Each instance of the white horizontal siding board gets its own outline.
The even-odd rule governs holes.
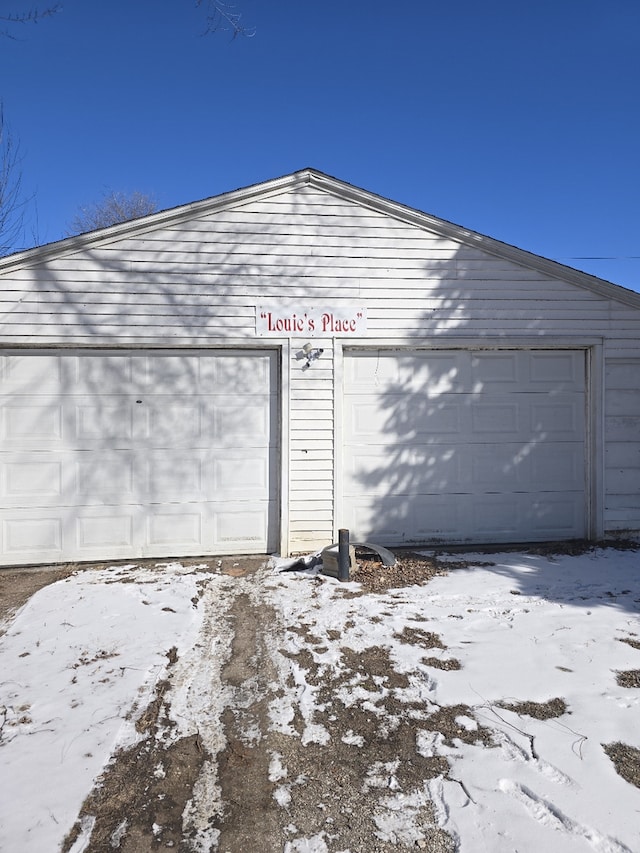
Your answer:
[[[610,442],[607,448],[606,455],[607,464],[613,467],[636,469],[640,469],[640,440],[638,441],[630,441]],[[640,486],[640,477],[639,479],[639,488]]]
[[[292,396],[292,400],[296,405],[296,416],[301,428],[305,428],[317,426],[319,428],[326,425],[329,428],[333,427],[334,417],[332,402],[326,398],[324,400],[309,398],[305,399]]]
[[[575,319],[576,321],[589,320],[608,327],[610,321],[603,317],[599,306],[580,308],[543,303],[531,303],[514,301],[514,305],[508,306],[497,300],[479,300],[469,301],[462,307],[426,303],[421,308],[405,302],[402,307],[385,306],[383,300],[379,299],[374,301],[367,301],[368,319],[374,320],[387,318],[391,321],[396,320],[420,319],[425,316],[437,319],[444,317],[453,319],[496,320],[527,320],[532,319],[544,321],[550,314],[554,321]]]
[[[319,519],[328,522],[332,522],[333,512],[333,501],[331,498],[324,500],[316,499],[313,495],[302,493],[302,499],[297,507],[290,510],[290,518],[293,523],[298,521],[305,522],[312,518],[315,521]],[[292,498],[295,498],[298,493],[292,491]]]
[[[263,242],[267,236],[279,238],[294,237],[298,239],[309,239],[319,235],[325,240],[333,238],[348,239],[355,239],[364,243],[380,236],[391,241],[404,237],[415,241],[416,237],[412,234],[409,226],[396,225],[388,222],[382,227],[368,220],[366,225],[356,219],[347,225],[337,222],[330,217],[325,221],[318,216],[314,222],[301,218],[295,222],[276,222],[271,218],[259,222],[246,217],[236,217],[225,220],[216,218],[215,231],[217,235],[234,235],[235,239],[246,242],[250,236],[259,236]]]
[[[364,249],[361,257],[354,253],[349,240],[345,238],[345,250],[341,254],[335,250],[329,254],[316,244],[312,255],[309,248],[301,247],[286,254],[270,254],[263,245],[257,244],[238,254],[232,253],[219,260],[217,254],[197,251],[167,252],[163,258],[152,252],[139,253],[124,246],[119,249],[117,260],[78,257],[62,260],[21,272],[8,280],[10,290],[12,282],[18,290],[20,282],[41,281],[64,287],[67,281],[75,281],[79,275],[92,275],[92,280],[145,281],[144,274],[175,276],[210,273],[223,277],[227,274],[270,274],[293,278],[300,275],[316,274],[321,278],[359,276],[373,282],[383,274],[399,284],[405,279],[414,288],[416,280],[437,282],[438,286],[467,287],[466,295],[471,298],[476,289],[484,290],[492,288],[491,281],[513,281],[515,290],[528,291],[533,298],[539,289],[545,289],[560,298],[563,293],[567,299],[576,291],[574,286],[549,279],[520,267],[505,268],[486,261],[483,269],[457,269],[453,251],[450,257],[425,251],[415,259],[405,257],[400,246],[394,249],[404,259],[396,263],[390,258],[366,257]],[[503,285],[492,285],[498,295],[508,301],[514,294]],[[575,299],[608,302],[601,297],[578,291]],[[618,315],[620,320],[631,315]],[[121,259],[123,254],[127,255],[127,261]]]
[[[321,548],[332,540],[334,504],[333,469],[334,435],[333,389],[333,349],[330,341],[318,341],[324,352],[308,369],[303,369],[303,361],[291,358],[291,424],[290,435],[291,457],[290,527],[290,551],[296,551]],[[292,340],[291,353],[300,351],[306,340]]]
[[[165,294],[169,299],[173,293],[207,294],[214,300],[226,300],[227,296],[240,296],[244,293],[260,293],[264,287],[275,286],[283,298],[297,299],[298,295],[312,289],[318,292],[330,291],[336,300],[351,298],[345,295],[345,285],[354,289],[364,298],[379,298],[393,288],[398,300],[392,304],[401,308],[405,300],[433,299],[433,304],[448,305],[462,311],[467,303],[480,303],[484,299],[501,302],[503,309],[508,312],[512,303],[516,308],[521,300],[552,312],[556,303],[561,307],[572,301],[571,290],[560,288],[551,289],[547,284],[539,291],[536,283],[508,281],[509,298],[502,288],[484,280],[477,285],[425,274],[408,279],[404,273],[372,276],[365,270],[344,271],[342,276],[330,268],[296,274],[290,270],[269,268],[223,274],[213,267],[200,270],[172,272],[160,270],[152,275],[128,272],[107,279],[96,270],[81,271],[68,275],[63,283],[44,274],[40,280],[4,289],[3,301],[17,300],[23,295],[59,294],[62,300],[102,295],[107,299],[117,299],[119,293]],[[578,308],[600,309],[603,318],[609,319],[608,306],[601,301],[578,299],[572,300]],[[637,329],[637,324],[616,324],[630,330]],[[92,284],[90,294],[86,294],[88,284]]]
[[[287,280],[281,277],[272,283],[262,278],[253,282],[233,277],[226,282],[210,279],[199,283],[189,280],[144,285],[141,281],[119,282],[108,292],[102,291],[86,292],[87,283],[69,283],[64,290],[42,284],[37,291],[3,292],[0,302],[5,310],[11,309],[50,311],[53,305],[57,311],[97,305],[112,306],[116,310],[124,306],[148,301],[150,305],[207,305],[210,309],[225,312],[254,309],[257,298],[267,290],[274,295],[285,292]],[[491,291],[486,297],[476,294],[460,299],[446,295],[445,291],[426,281],[421,288],[398,287],[398,302],[388,305],[389,284],[387,280],[387,310],[392,317],[417,316],[434,311],[463,316],[498,311],[502,317],[517,316],[524,311],[561,318],[575,310],[577,318],[589,316],[609,325],[611,321],[598,303],[572,303],[567,299],[532,299],[529,293],[516,294],[508,305]],[[301,290],[306,294],[314,293],[337,304],[360,300],[369,308],[372,316],[380,316],[385,310],[385,282],[372,288],[367,280],[359,279],[338,287],[335,279],[313,279],[308,287],[306,279],[297,278],[297,291],[290,299],[298,301]]]
[[[289,248],[296,249],[327,250],[330,255],[337,251],[343,255],[348,248],[363,252],[372,249],[389,253],[392,258],[394,253],[402,255],[407,251],[440,253],[445,257],[461,257],[459,244],[449,240],[443,240],[416,232],[407,231],[400,235],[351,233],[347,235],[335,229],[330,233],[324,229],[319,233],[296,231],[292,233],[275,233],[278,239],[274,240],[273,231],[264,230],[257,224],[254,231],[245,230],[241,237],[233,227],[221,228],[203,225],[201,230],[167,232],[167,237],[154,236],[154,242],[164,246],[163,251],[170,251],[171,240],[185,241],[195,248],[203,245],[223,252],[228,246],[234,251],[249,252],[252,247],[267,246],[285,251]],[[131,246],[131,253],[137,252],[136,246]],[[141,245],[146,245],[153,242],[145,240]],[[61,258],[58,262],[66,262],[67,258]],[[77,253],[69,258],[81,255]]]
[[[291,392],[291,399],[301,403],[304,401],[312,401],[316,402],[322,400],[331,403],[332,396],[331,389],[326,388],[326,383],[325,385],[317,388],[297,388]]]
[[[640,344],[638,336],[618,334],[614,346],[609,340],[607,347],[607,352],[611,357],[620,358],[640,358]]]
[[[221,212],[215,215],[216,227],[233,225],[242,228],[250,228],[258,222],[268,224],[271,229],[281,228],[285,233],[292,228],[307,230],[320,229],[326,226],[333,227],[339,219],[340,227],[346,229],[383,231],[387,233],[394,232],[406,232],[412,230],[409,225],[363,208],[342,208],[339,213],[332,214],[330,209],[326,212],[316,206],[297,211],[289,209],[265,214],[260,212],[259,205],[256,204]]]
[[[64,309],[55,315],[47,312],[54,323],[57,318],[70,325],[77,318],[90,312],[97,322],[106,321],[110,317],[116,317],[121,322],[140,322],[136,319],[144,315],[151,324],[159,321],[155,318],[172,317],[181,323],[189,318],[199,318],[199,325],[217,319],[236,322],[243,325],[251,325],[255,315],[255,305],[246,305],[246,298],[242,303],[219,305],[211,305],[210,300],[201,304],[194,304],[188,301],[179,302],[174,301],[173,307],[168,300],[145,303],[141,298],[137,300],[127,300],[123,306],[119,301],[106,302],[78,303],[76,311],[71,311],[67,302],[63,303]],[[20,316],[31,316],[33,312],[29,302],[23,300],[18,308],[13,311],[13,318],[19,322]],[[37,302],[37,314],[44,313]],[[126,316],[121,310],[126,306]]]
[[[334,479],[331,471],[327,471],[325,461],[314,463],[311,461],[306,464],[304,468],[292,468],[290,476],[290,491],[293,492],[301,490],[308,494],[308,483],[324,483],[325,494],[333,494]]]
[[[56,316],[18,312],[14,312],[11,317],[10,327],[19,331],[16,327],[24,324],[35,335],[41,330],[46,331],[52,328],[59,328],[59,323],[63,323],[63,331],[71,331],[75,325],[83,329],[89,329],[96,334],[102,333],[116,335],[127,330],[134,331],[140,327],[140,316],[132,315],[125,318],[116,313],[111,315],[100,315],[93,313],[63,313]],[[166,313],[160,316],[146,315],[144,324],[147,329],[152,328],[157,333],[176,335],[186,335],[195,330],[209,329],[211,333],[223,332],[237,334],[239,330],[252,333],[255,327],[252,318],[225,316],[202,317],[195,314],[184,316]],[[0,335],[5,331],[0,325]]]
[[[314,256],[320,253],[327,258],[338,258],[388,261],[411,264],[417,261],[432,258],[439,260],[455,257],[459,259],[457,246],[451,243],[428,238],[405,240],[400,254],[396,240],[387,242],[377,239],[366,242],[358,241],[348,243],[339,239],[326,240],[321,235],[315,240],[289,235],[284,241],[270,242],[269,255],[276,257],[303,257],[312,252]],[[208,256],[215,258],[247,257],[255,259],[254,251],[265,244],[261,241],[256,243],[246,242],[239,244],[232,239],[225,240],[222,236],[214,232],[206,238],[182,239],[174,233],[169,239],[163,238],[128,241],[128,251],[142,258],[144,253],[164,259],[176,254]],[[513,269],[514,264],[495,259],[495,268]],[[468,262],[469,268],[478,263],[486,263],[486,259],[482,262],[473,259]],[[71,257],[58,262],[72,264],[75,258]],[[465,268],[468,264],[459,260],[459,266]],[[540,275],[532,271],[532,275]]]
[[[231,280],[221,289],[219,284],[214,283],[211,274],[203,274],[198,276],[184,277],[163,277],[161,281],[145,280],[138,276],[127,276],[110,284],[109,289],[87,290],[87,282],[67,280],[63,290],[43,282],[37,285],[30,285],[23,290],[0,290],[0,304],[11,306],[39,304],[44,301],[49,305],[62,305],[71,301],[84,305],[105,303],[120,306],[147,300],[152,304],[166,303],[169,298],[179,304],[186,303],[201,304],[224,300],[225,304],[255,304],[254,299],[267,293],[282,297],[283,287],[280,281],[258,280],[254,282]],[[536,291],[536,299],[527,291],[520,293],[514,287],[513,302],[514,309],[535,305],[546,308],[551,314],[555,311],[587,310],[606,318],[606,311],[598,301],[571,299],[568,295],[550,291]],[[335,302],[353,299],[352,293],[367,300],[367,304],[374,310],[388,304],[390,281],[359,281],[350,289],[341,285],[337,296],[334,279],[328,279],[323,288],[322,281],[312,290],[320,296],[330,295]],[[394,304],[402,303],[409,312],[446,307],[451,304],[452,297],[431,281],[424,281],[420,286],[404,287],[393,284]],[[461,300],[467,305],[506,304],[500,290],[488,289],[479,291],[475,288]]]
[[[606,486],[608,494],[620,496],[633,496],[636,498],[640,497],[640,466],[636,457],[636,467],[631,467],[627,461],[624,465],[616,466],[609,464],[606,473]]]
[[[640,370],[640,361],[609,358],[607,362],[606,376],[607,386],[608,390],[618,389],[631,390],[637,390],[638,386],[638,374]]]
[[[640,357],[640,330],[634,339],[633,333],[631,335],[625,330],[619,330],[617,324],[615,327],[616,334],[606,339],[604,345],[608,363],[621,360],[626,361],[630,360],[637,361]]]
[[[609,389],[607,396],[606,411],[609,416],[617,416],[622,415],[629,416],[640,416],[640,388],[634,389],[621,389]]]
[[[640,531],[640,359],[617,359],[610,357],[606,361],[605,382],[605,433],[607,441],[605,456],[605,516],[608,529]]]

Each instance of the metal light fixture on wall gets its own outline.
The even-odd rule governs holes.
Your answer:
[[[311,343],[307,342],[302,348],[301,350],[296,353],[296,360],[305,360],[305,362],[302,366],[302,370],[307,370],[315,360],[316,360],[323,354],[324,350],[321,348],[314,347]]]

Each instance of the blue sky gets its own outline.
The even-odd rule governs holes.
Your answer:
[[[141,191],[153,194],[164,209],[312,166],[361,187],[509,243],[640,291],[640,4],[635,0],[558,0],[437,3],[423,0],[390,3],[377,0],[271,0],[236,0],[236,7],[256,36],[232,40],[222,31],[202,38],[204,11],[189,0],[66,0],[57,16],[18,31],[19,40],[0,39],[0,92],[8,124],[21,143],[24,188],[35,197],[29,211],[29,230],[42,243],[61,238],[78,207],[97,200],[106,190]],[[0,0],[0,10],[25,11],[34,5],[23,0]]]

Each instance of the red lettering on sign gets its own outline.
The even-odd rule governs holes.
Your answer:
[[[357,329],[356,319],[345,319],[335,318],[332,313],[323,313],[321,319],[322,327],[322,331],[331,333],[350,332],[355,333]]]

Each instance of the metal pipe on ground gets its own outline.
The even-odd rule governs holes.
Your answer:
[[[349,530],[343,528],[338,530],[338,581],[349,581],[350,577],[349,573],[350,565],[349,536]]]

